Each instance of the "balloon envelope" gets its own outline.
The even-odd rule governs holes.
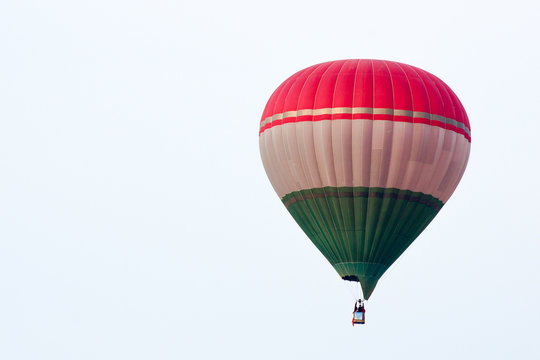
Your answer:
[[[294,219],[344,280],[360,281],[366,300],[370,297],[378,280],[388,268],[407,248],[432,220],[453,193],[465,170],[470,150],[470,124],[461,102],[448,86],[435,76],[418,68],[397,62],[378,60],[343,60],[314,65],[293,75],[280,85],[271,96],[262,115],[259,134],[261,156],[267,174],[276,192]]]

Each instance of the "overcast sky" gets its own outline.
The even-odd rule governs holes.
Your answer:
[[[349,357],[379,359],[540,359],[540,232],[539,228],[540,124],[540,1],[270,1],[37,1],[0,1],[0,358],[12,360],[115,359],[336,359]],[[301,231],[273,191],[262,166],[258,148],[259,121],[268,97],[281,82],[298,70],[320,62],[348,58],[372,58],[399,61],[423,68],[444,80],[460,98],[470,117],[473,149],[463,180],[451,199],[426,230],[382,278],[367,305],[367,325],[352,328],[350,319],[354,299],[345,283]]]

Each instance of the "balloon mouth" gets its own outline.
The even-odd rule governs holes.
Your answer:
[[[348,281],[360,282],[360,280],[358,276],[354,275],[345,275],[347,276],[343,276],[342,279]]]
[[[355,275],[347,275],[342,277],[343,280],[350,281],[359,282],[362,289],[363,296],[365,300],[368,300],[375,288],[378,281],[378,278],[373,277],[369,276],[364,276],[360,277]]]
[[[343,263],[333,264],[333,266],[343,280],[350,281],[359,282],[362,288],[362,292],[365,300],[368,300],[376,286],[378,280],[388,268],[388,265],[378,263],[356,262],[341,262]]]

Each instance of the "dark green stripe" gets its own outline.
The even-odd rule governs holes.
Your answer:
[[[299,191],[288,194],[282,198],[283,203],[302,229],[343,278],[358,279],[362,284],[366,299],[370,295],[378,280],[386,270],[405,250],[424,229],[435,216],[444,204],[432,196],[417,192],[392,188],[342,187],[326,187]]]
[[[367,198],[371,197],[376,198],[389,198],[419,202],[431,207],[437,211],[441,209],[444,204],[439,200],[432,196],[418,192],[414,192],[407,190],[402,190],[394,188],[342,187],[323,187],[325,188],[320,188],[298,191],[290,193],[284,196],[282,200],[286,207],[288,207],[296,201],[331,196],[342,198],[362,197]]]

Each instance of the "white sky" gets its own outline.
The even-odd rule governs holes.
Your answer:
[[[0,2],[0,359],[29,359],[336,359],[350,357],[381,359],[540,359],[540,232],[539,228],[540,122],[540,3],[536,1],[293,1],[119,1],[16,1]],[[414,244],[383,277],[367,305],[367,326],[351,328],[353,299],[347,287],[287,213],[268,182],[258,153],[258,122],[271,92],[289,75],[314,63],[345,58],[377,58],[409,63],[438,75],[457,93],[468,112],[472,128],[472,153],[467,171],[454,196]]]

